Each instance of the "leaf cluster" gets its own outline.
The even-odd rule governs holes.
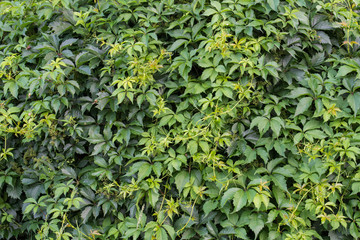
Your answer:
[[[358,159],[360,155],[360,63],[359,0],[226,0],[220,1],[146,0],[15,0],[0,3],[0,238],[5,239],[197,239],[322,239],[326,240],[360,238],[360,175]]]

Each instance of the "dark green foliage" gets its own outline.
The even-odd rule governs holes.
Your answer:
[[[0,1],[0,190],[0,239],[223,239],[360,239],[360,173],[358,160],[360,155],[360,83],[359,20],[360,2],[356,0],[234,0],[214,1],[80,0]]]

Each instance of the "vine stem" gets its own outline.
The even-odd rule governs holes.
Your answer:
[[[82,232],[79,228],[77,228],[78,232],[86,238],[90,240],[94,240],[94,238],[92,237],[87,236],[86,234]],[[67,222],[67,223],[71,228],[76,229],[70,222],[67,217],[65,213],[64,218]]]
[[[192,216],[196,202],[199,196],[198,194],[197,197],[195,199],[191,209],[190,215],[186,223],[181,229],[177,231],[177,235],[179,235],[179,232],[183,231],[189,223],[192,217]]]
[[[289,221],[293,219],[295,217],[295,213],[303,200],[307,195],[314,187],[313,185],[311,188],[307,190],[301,198],[299,202],[297,204],[295,208],[292,212],[289,218]]]

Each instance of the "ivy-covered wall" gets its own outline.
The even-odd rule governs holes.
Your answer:
[[[360,217],[360,101],[359,0],[196,0],[192,1],[178,0],[13,0],[0,3],[0,239],[80,239],[258,239],[262,240],[293,239],[359,239]]]

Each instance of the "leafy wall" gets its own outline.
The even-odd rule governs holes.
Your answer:
[[[360,155],[360,103],[359,0],[231,0],[217,1],[153,0],[78,0],[0,1],[0,137],[0,239],[223,239],[358,239],[360,223],[360,175],[358,159]]]

